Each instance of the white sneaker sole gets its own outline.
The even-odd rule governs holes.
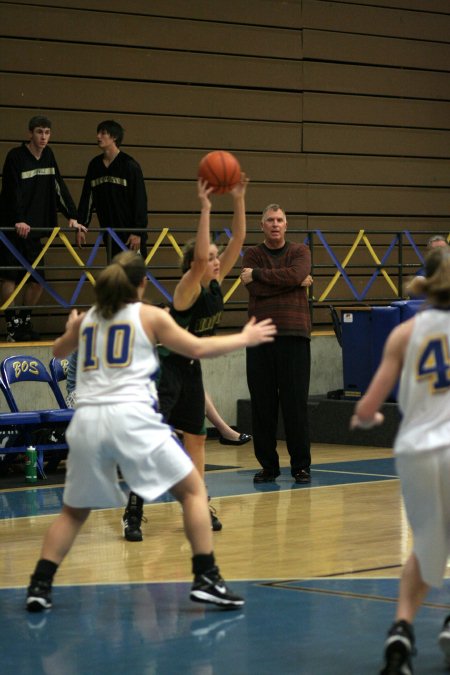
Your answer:
[[[450,634],[447,630],[440,633],[438,640],[439,645],[445,657],[447,665],[450,666]]]
[[[228,598],[222,598],[208,593],[204,591],[196,590],[190,592],[190,597],[192,601],[213,604],[224,607],[242,607],[245,603],[244,599],[235,600],[231,600]]]
[[[49,609],[52,607],[52,603],[44,598],[29,596],[27,600],[26,606],[28,611],[33,612],[39,612],[43,610]]]
[[[396,643],[402,644],[405,648],[406,654],[410,654],[411,650],[411,644],[409,639],[405,636],[396,634],[391,636],[386,640],[385,645],[385,655],[388,654],[390,646]],[[412,675],[412,670],[408,663],[403,663],[400,667],[399,674],[404,675]],[[387,666],[380,672],[383,673],[387,670]],[[386,656],[386,662],[388,661],[388,657]]]

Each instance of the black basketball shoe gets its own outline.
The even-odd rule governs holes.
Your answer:
[[[217,567],[213,567],[212,569],[202,574],[195,576],[193,584],[191,588],[190,599],[196,602],[214,604],[220,607],[230,609],[238,608],[242,607],[245,603],[244,599],[231,592],[220,575],[219,571]]]
[[[31,579],[27,592],[26,609],[30,612],[40,612],[51,608],[52,606],[51,594],[52,586],[50,581],[36,580]]]
[[[383,669],[380,671],[380,675],[412,675],[413,671],[412,667],[411,658],[415,654],[413,626],[406,621],[402,620],[395,622],[390,629],[385,644],[384,656],[385,662]]]
[[[143,541],[143,537],[141,527],[141,522],[147,522],[147,519],[143,515],[142,507],[132,504],[140,499],[133,495],[131,499],[132,503],[127,506],[123,516],[123,526],[124,536],[127,541],[134,542],[138,542]]]

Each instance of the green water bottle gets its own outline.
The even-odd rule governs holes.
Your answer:
[[[29,446],[26,450],[25,473],[26,482],[33,483],[37,482],[37,452],[35,446]]]

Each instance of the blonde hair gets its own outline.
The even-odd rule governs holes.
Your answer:
[[[142,256],[131,251],[128,251],[117,254],[112,261],[98,276],[95,288],[96,301],[95,306],[96,310],[103,318],[108,319],[112,318],[118,311],[128,303],[136,302],[138,298],[137,289],[142,281],[146,273],[146,268]]]
[[[186,242],[182,250],[182,256],[180,264],[181,270],[183,274],[189,270],[192,262],[194,258],[194,254],[196,238],[192,238]]]
[[[194,259],[194,256],[196,239],[192,238],[186,242],[182,250],[182,256],[180,266],[183,275],[189,270]],[[223,250],[223,246],[218,245],[210,239],[210,245],[216,245],[219,252],[219,253]]]
[[[450,248],[439,247],[431,250],[427,255],[425,259],[425,277],[415,277],[412,284],[414,294],[425,295],[431,305],[444,308],[450,307]]]

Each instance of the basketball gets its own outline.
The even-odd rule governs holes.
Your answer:
[[[223,194],[230,191],[240,180],[241,174],[240,164],[234,155],[226,151],[217,150],[209,153],[203,157],[199,165],[198,173],[198,177],[204,180],[213,188],[213,192],[217,194]]]

